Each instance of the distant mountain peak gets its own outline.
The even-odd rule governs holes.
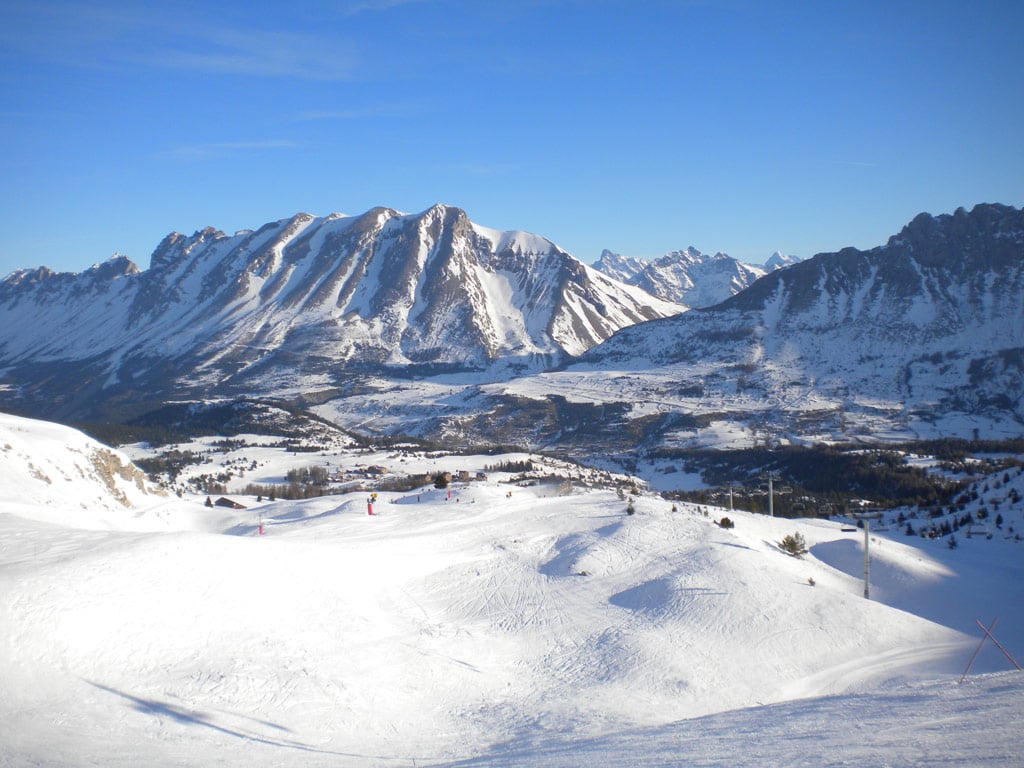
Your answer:
[[[89,271],[100,279],[109,279],[113,278],[133,275],[140,272],[139,267],[126,256],[119,254],[114,254],[107,261],[93,265]]]
[[[744,264],[721,252],[706,254],[693,246],[670,252],[655,260],[626,257],[606,249],[594,264],[594,268],[618,280],[638,287],[660,298],[696,308],[717,304],[752,284],[764,271],[760,268]]]
[[[799,257],[785,254],[780,251],[776,250],[765,263],[765,270],[769,272],[786,267],[801,261]]]

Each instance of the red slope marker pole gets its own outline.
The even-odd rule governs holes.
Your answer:
[[[998,641],[991,633],[991,628],[987,629],[981,624],[980,620],[976,620],[979,626],[998,648],[1014,666],[1019,671],[1022,669],[1020,665]]]
[[[969,662],[958,684],[962,684],[972,666],[981,650],[987,638],[992,636],[988,633],[996,624],[999,618],[995,618],[987,630],[981,623],[980,620],[976,620],[980,627],[981,626],[985,633],[982,637]]]

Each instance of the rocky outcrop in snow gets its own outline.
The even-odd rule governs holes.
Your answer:
[[[124,455],[101,444],[78,431],[58,424],[36,421],[6,414],[0,415],[0,506],[37,519],[53,519],[83,528],[127,525],[131,518],[128,510],[140,506],[151,505],[165,495],[164,491],[149,484],[140,470]]]

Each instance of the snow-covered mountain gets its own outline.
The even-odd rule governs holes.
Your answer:
[[[674,251],[654,261],[632,257],[627,257],[605,250],[594,264],[594,268],[620,281],[639,287],[660,298],[698,308],[717,304],[749,286],[766,273],[766,269],[745,264],[723,253],[705,254],[691,246],[684,250]]]
[[[811,259],[769,274],[747,290],[712,308],[622,333],[582,358],[589,362],[633,357],[660,363],[740,356],[739,362],[766,366],[780,361],[779,350],[797,346],[814,360],[851,365],[853,355],[870,363],[888,353],[887,370],[900,361],[912,365],[925,355],[931,364],[949,374],[944,362],[961,354],[994,356],[1003,362],[989,361],[999,369],[1020,372],[1022,362],[1013,351],[1024,346],[1024,211],[997,205],[979,205],[972,210],[935,217],[922,213],[883,246],[865,252],[850,248]],[[913,371],[905,371],[904,391],[913,391]],[[975,370],[976,385],[982,370]]]
[[[764,270],[768,272],[774,271],[800,262],[801,260],[798,256],[784,254],[780,251],[775,251],[764,264]]]
[[[12,274],[0,288],[0,383],[8,400],[28,412],[125,421],[173,400],[250,396],[283,399],[357,433],[409,434],[433,439],[560,448],[581,456],[707,445],[744,446],[768,440],[877,440],[923,437],[1020,437],[1024,430],[1024,212],[1008,206],[984,204],[949,215],[920,215],[884,245],[865,252],[849,248],[775,270],[719,304],[689,311],[585,267],[541,237],[479,228],[457,209],[438,207],[412,217],[381,208],[359,217],[296,218],[232,237],[209,231],[167,237],[144,272],[121,257],[78,276],[37,270]],[[506,362],[481,375],[439,375],[496,361]],[[637,264],[606,259],[623,273]]]
[[[0,368],[23,395],[77,404],[118,391],[218,391],[281,372],[324,375],[322,386],[334,386],[333,375],[350,368],[388,366],[441,366],[481,369],[499,360],[537,366],[581,353],[625,326],[682,311],[681,307],[617,282],[579,262],[545,238],[518,231],[502,232],[475,225],[461,209],[438,205],[413,216],[380,207],[356,217],[299,215],[230,236],[209,227],[190,236],[172,232],[154,251],[149,269],[142,271],[122,256],[79,274],[56,274],[44,268],[14,272],[0,284]]]
[[[635,278],[652,262],[647,259],[626,256],[604,249],[599,258],[592,266],[599,271],[621,282],[628,283]]]
[[[885,245],[864,252],[851,248],[824,254],[769,274],[722,304],[623,330],[562,371],[528,377],[488,390],[501,396],[537,400],[558,396],[593,409],[586,422],[591,431],[602,418],[609,438],[641,431],[644,445],[747,445],[759,439],[877,439],[920,436],[1017,437],[1024,433],[1024,211],[1006,206],[985,204],[944,216],[919,215]]]

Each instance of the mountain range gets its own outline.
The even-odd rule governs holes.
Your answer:
[[[605,253],[594,267],[586,266],[542,236],[482,228],[459,209],[439,205],[414,216],[379,207],[357,217],[301,214],[230,236],[211,228],[162,240],[145,271],[121,256],[79,274],[57,274],[43,268],[13,272],[0,285],[0,383],[7,405],[37,415],[124,421],[178,400],[268,396],[299,404],[349,429],[596,453],[697,445],[748,445],[759,440],[872,440],[930,436],[1018,436],[1024,432],[1024,212],[1004,205],[982,204],[939,216],[920,214],[884,245],[865,251],[848,248],[787,265],[781,255],[763,269],[689,248],[650,262]]]
[[[359,370],[425,371],[480,369],[499,363],[510,369],[542,368],[581,353],[627,325],[681,312],[686,308],[618,282],[581,263],[544,238],[522,232],[497,231],[473,224],[462,210],[439,205],[414,216],[379,207],[357,217],[298,215],[231,236],[208,227],[189,236],[170,233],[156,249],[145,272],[125,257],[117,257],[80,274],[59,274],[43,268],[13,272],[0,286],[0,365],[31,409],[46,407],[59,413],[82,414],[109,400],[152,400],[151,395],[211,397],[265,386],[268,376],[317,375],[333,386],[335,378]]]
[[[560,370],[489,388],[502,397],[535,398],[537,392],[591,405],[590,430],[603,420],[605,440],[640,432],[647,446],[740,446],[763,440],[820,441],[960,437],[1016,437],[1024,433],[1024,212],[1004,205],[981,205],[949,215],[920,214],[884,245],[864,252],[853,248],[823,254],[762,277],[747,289],[716,305],[625,329]],[[635,436],[616,442],[622,447],[638,444]]]
[[[691,308],[700,308],[714,305],[747,288],[766,273],[799,262],[798,258],[775,252],[763,267],[746,264],[720,252],[713,255],[705,254],[691,246],[683,250],[671,252],[656,260],[622,256],[606,249],[592,266],[598,270],[622,282],[642,288],[649,293],[662,299],[683,304]]]

